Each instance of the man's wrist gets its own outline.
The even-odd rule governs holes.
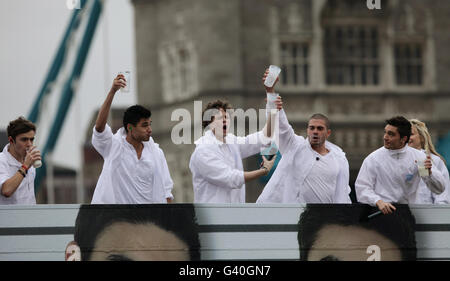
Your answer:
[[[21,167],[19,170],[18,168],[19,175],[20,173],[23,177],[24,179],[26,176],[26,174],[22,169]]]
[[[32,165],[30,164],[26,165],[25,162],[24,165],[23,163],[21,167],[26,174],[27,172],[28,171],[30,166]]]
[[[269,173],[269,169],[267,167],[263,166],[262,168],[261,166],[261,170],[263,170],[264,175],[267,175]]]

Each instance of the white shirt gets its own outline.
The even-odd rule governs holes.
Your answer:
[[[324,157],[315,151],[312,151],[316,161],[313,161],[313,165],[309,173],[305,178],[303,186],[304,186],[302,194],[304,201],[310,203],[334,203],[334,198],[337,181],[337,177],[339,172],[339,161],[333,157],[333,154],[327,153]]]
[[[137,158],[137,154],[135,149],[126,139],[126,134],[124,128],[119,129],[114,136],[110,127],[106,125],[105,130],[100,133],[93,129],[92,143],[94,147],[101,155],[104,159],[104,163],[103,168],[93,195],[92,204],[137,204],[160,203],[167,203],[167,198],[173,198],[171,191],[173,187],[173,183],[170,175],[165,157],[163,152],[151,137],[148,142],[143,142],[144,146],[140,159]]]
[[[450,197],[449,192],[450,186],[450,182],[448,170],[444,162],[439,156],[430,153],[432,161],[432,165],[436,167],[442,174],[445,181],[446,179],[445,190],[440,195],[432,193],[423,180],[420,181],[419,187],[416,195],[417,195],[413,203],[418,204],[450,204]]]
[[[227,134],[225,143],[218,140],[214,135],[211,130],[208,130],[203,137],[199,138],[195,143],[196,147],[191,157],[189,165],[193,177],[194,199],[194,203],[245,203],[245,184],[242,160],[243,159],[260,152],[264,138],[263,133],[259,132],[243,137],[237,137],[231,134]]]
[[[325,142],[325,146],[329,151],[325,157],[319,154],[312,149],[310,143],[304,138],[295,134],[293,129],[289,124],[283,108],[277,114],[279,117],[279,131],[278,146],[282,157],[275,171],[259,197],[256,203],[352,203],[349,194],[351,190],[349,184],[349,166],[344,152],[337,146],[327,141]],[[319,161],[315,160],[319,156]]]
[[[25,177],[22,181],[19,186],[14,193],[10,197],[6,197],[0,194],[0,205],[16,204],[25,205],[35,205],[36,203],[35,195],[34,191],[35,167],[30,167]],[[2,153],[0,153],[0,187],[9,179],[14,176],[14,175],[22,165],[22,164],[13,157],[9,152],[9,143],[4,148]]]
[[[355,188],[358,202],[365,203],[375,206],[378,200],[391,203],[400,203],[404,204],[413,203],[421,180],[416,163],[419,160],[425,160],[426,156],[423,152],[407,146],[397,150],[391,150],[381,147],[367,156],[361,167],[355,184]],[[440,171],[433,166],[431,176],[427,176],[422,178],[430,190],[439,194],[445,189],[445,182]]]

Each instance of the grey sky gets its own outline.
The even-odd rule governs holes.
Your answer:
[[[0,109],[0,129],[5,130],[9,121],[14,119],[21,115],[27,116],[41,86],[67,26],[72,12],[67,8],[65,0],[1,0],[0,19],[0,82],[2,86]],[[67,167],[78,169],[81,165],[80,151],[87,130],[87,126],[94,112],[102,103],[111,85],[112,80],[119,71],[132,70],[132,84],[130,93],[118,93],[112,107],[123,106],[128,106],[136,102],[135,74],[134,35],[134,14],[130,0],[106,0],[103,12],[96,31],[87,60],[84,67],[78,91],[73,100],[54,152],[54,159],[57,164]],[[39,149],[43,147],[46,137],[43,131],[47,130],[52,119],[52,111],[56,110],[56,105],[60,97],[55,95],[47,102],[46,112],[38,128],[38,136]]]

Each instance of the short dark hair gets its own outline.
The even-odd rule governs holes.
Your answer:
[[[128,129],[127,124],[131,124],[134,126],[136,126],[138,122],[142,119],[147,119],[151,117],[151,111],[148,109],[140,105],[135,105],[126,109],[123,116],[123,125],[125,129],[125,130],[128,134]]]
[[[358,226],[369,230],[373,230],[389,239],[397,245],[401,251],[402,259],[406,261],[416,260],[417,256],[417,252],[415,234],[415,219],[407,205],[393,204],[397,208],[393,213],[386,215],[381,214],[370,219],[367,219],[368,216],[378,211],[378,208],[363,204],[344,204],[340,205],[322,204],[307,204],[306,208],[300,216],[298,234],[298,239],[300,251],[300,260],[307,260],[309,252],[316,239],[319,232],[325,225]]]
[[[192,260],[200,260],[199,228],[197,222],[193,204],[143,204],[141,205],[81,205],[76,220],[74,238],[81,250],[81,259],[87,261],[91,257],[97,238],[106,227],[118,222],[125,222],[133,224],[139,224],[152,223],[167,231],[174,233],[177,237],[188,245],[190,258]]]
[[[212,109],[216,109],[218,110],[222,109],[225,111],[232,108],[230,104],[226,101],[218,100],[210,102],[209,102],[204,109],[202,113],[202,127],[205,128],[212,122],[213,122],[213,116],[207,116],[205,119],[205,114],[212,115],[213,112],[208,110]]]
[[[411,135],[411,123],[405,117],[401,116],[397,116],[389,119],[385,121],[385,126],[390,125],[396,127],[400,135],[400,138],[403,138],[405,135],[407,138],[406,142],[407,144],[409,140]]]
[[[309,121],[313,119],[317,119],[325,121],[326,128],[329,129],[330,129],[331,125],[330,127],[330,122],[328,117],[323,114],[319,113],[316,113],[314,114],[309,118],[308,123],[309,125]]]
[[[12,137],[14,141],[18,135],[32,131],[36,132],[36,126],[30,121],[26,119],[22,116],[20,116],[20,117],[10,122],[7,128],[7,133],[8,137]]]

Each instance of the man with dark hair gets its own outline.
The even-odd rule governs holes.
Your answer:
[[[124,113],[123,122],[124,127],[119,129],[115,135],[107,124],[107,119],[114,96],[119,89],[126,86],[125,76],[119,74],[114,80],[113,84],[98,114],[92,137],[92,144],[105,160],[104,166],[93,195],[92,204],[132,204],[167,203],[173,200],[172,190],[173,184],[163,152],[151,137],[151,111],[139,105],[129,107]]]
[[[243,168],[242,160],[252,155],[259,153],[264,143],[264,135],[262,131],[243,137],[238,137],[228,132],[230,123],[230,112],[231,106],[226,102],[219,100],[208,103],[203,111],[202,116],[203,126],[206,131],[204,135],[195,142],[196,147],[191,157],[189,167],[192,173],[193,178],[194,198],[194,203],[245,203],[245,182],[253,180],[268,174],[273,166],[276,156],[269,161],[263,156],[262,168],[251,171],[244,171]]]
[[[177,261],[200,260],[199,228],[197,222],[193,204],[176,204],[162,205],[154,204],[152,205],[81,205],[75,224],[74,241],[70,242],[66,250],[66,260],[99,261],[113,261],[154,260],[166,261],[173,260]]]
[[[36,204],[34,189],[35,169],[32,165],[36,161],[41,159],[40,153],[33,144],[36,132],[36,126],[31,122],[22,117],[10,122],[7,129],[9,143],[4,148],[0,155],[0,184],[1,190],[0,201],[0,205],[5,204]]]
[[[349,165],[344,152],[338,146],[326,141],[331,134],[330,122],[326,116],[318,113],[311,116],[307,126],[307,138],[296,135],[289,123],[282,105],[281,97],[278,97],[275,102],[277,114],[268,114],[269,121],[278,117],[279,122],[278,147],[282,156],[277,168],[258,199],[256,203],[351,203],[349,181]],[[265,87],[268,95],[274,95],[274,88]],[[274,106],[267,104],[266,108],[274,108]]]
[[[397,116],[385,121],[384,136],[384,146],[371,153],[364,160],[355,183],[355,188],[358,202],[365,203],[377,207],[384,214],[392,213],[396,208],[390,203],[398,203],[405,204],[413,202],[416,197],[421,178],[426,184],[430,191],[436,194],[442,193],[445,188],[445,180],[440,171],[433,167],[430,157],[421,151],[412,148],[407,145],[411,134],[411,124],[407,119],[401,116]],[[430,173],[426,176],[420,176],[418,170],[417,163],[424,160],[425,166]]]
[[[382,261],[392,261],[396,260],[415,261],[417,253],[415,234],[415,219],[407,205],[396,205],[397,211],[389,215],[371,215],[376,213],[376,208],[364,204],[342,205],[329,205],[308,204],[300,217],[299,223],[298,238],[300,253],[300,260],[323,261],[363,261],[367,260]]]

